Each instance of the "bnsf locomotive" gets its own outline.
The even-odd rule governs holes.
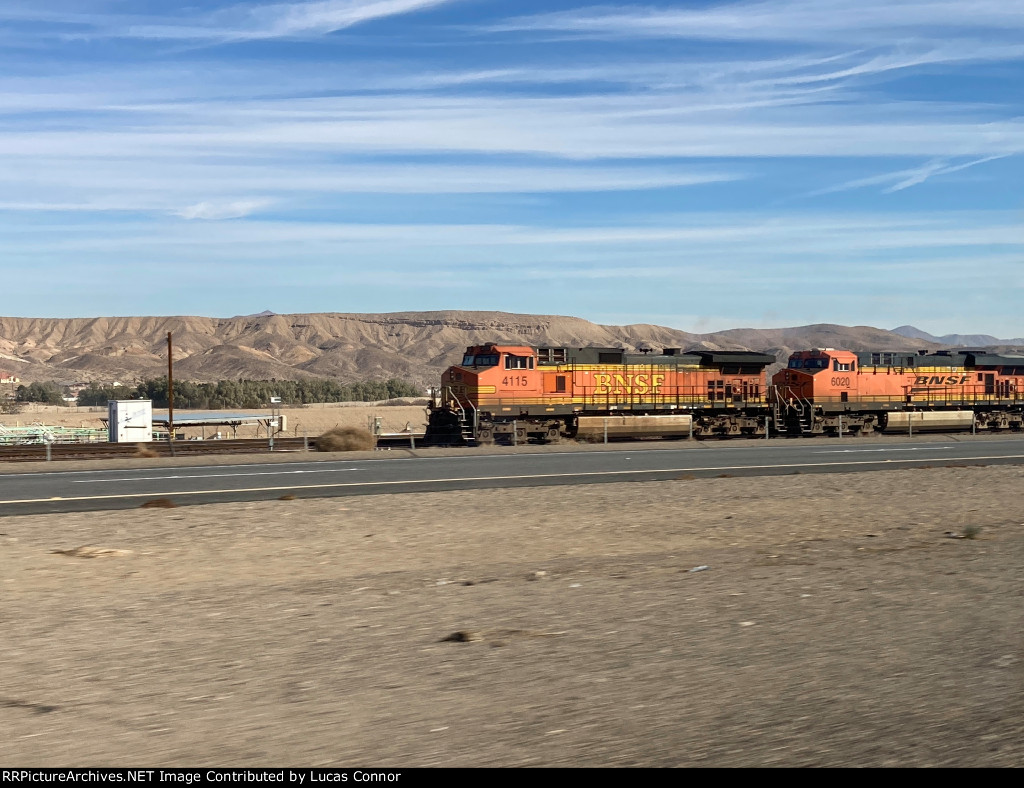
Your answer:
[[[482,345],[467,348],[462,363],[443,373],[439,402],[432,404],[427,440],[434,443],[476,442],[484,445],[496,442],[556,441],[563,437],[579,438],[653,436],[764,435],[770,413],[765,370],[776,358],[762,353],[664,350],[661,354],[628,354],[622,349]]]
[[[1021,429],[1024,404],[1024,356],[990,353],[982,351],[894,352],[853,352],[828,348],[792,353],[787,368],[773,375],[771,392],[777,429],[787,433],[814,434],[846,432],[863,433],[877,430],[907,432],[917,429]]]
[[[825,434],[864,434],[881,430],[910,432],[915,429],[1000,428],[1021,429],[1024,418],[1024,357],[980,352],[860,353],[829,349],[796,352],[768,384],[766,369],[776,357],[754,352],[665,349],[662,353],[628,353],[618,348],[533,347],[489,344],[468,347],[461,363],[444,371],[440,389],[432,400],[426,440],[432,445],[555,442],[564,437],[591,440],[628,437],[690,437]]]

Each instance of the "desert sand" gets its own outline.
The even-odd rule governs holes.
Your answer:
[[[4,636],[0,641],[0,764],[7,766],[127,765],[444,766],[1022,766],[1024,760],[1024,513],[1024,466],[739,478],[208,505],[184,508],[0,518],[0,586]]]

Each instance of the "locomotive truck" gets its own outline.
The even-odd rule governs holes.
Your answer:
[[[770,433],[790,436],[962,429],[1021,429],[1024,422],[1024,356],[977,351],[855,352],[828,348],[794,352],[769,384],[766,370],[776,357],[759,352],[665,349],[661,352],[628,353],[620,348],[531,347],[496,343],[468,347],[460,364],[447,368],[431,402],[426,442],[432,445],[556,442],[564,438],[588,440],[647,437],[763,437]]]

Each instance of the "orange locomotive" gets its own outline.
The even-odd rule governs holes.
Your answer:
[[[557,441],[562,437],[582,438],[659,436],[764,435],[768,425],[769,405],[765,367],[775,362],[774,356],[753,352],[722,352],[665,350],[660,354],[649,353],[629,354],[618,348],[532,347],[492,344],[468,347],[461,364],[449,368],[443,375],[439,401],[433,400],[426,440],[433,444]]]
[[[1024,356],[990,353],[984,351],[854,352],[827,348],[792,353],[787,368],[772,376],[772,396],[776,429],[791,434],[865,433],[880,430],[912,433],[916,429],[1021,429],[1024,415]]]

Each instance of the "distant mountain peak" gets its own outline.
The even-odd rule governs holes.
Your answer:
[[[910,325],[905,325],[892,329],[893,333],[912,339],[919,339],[929,342],[938,343],[942,342],[939,338]]]
[[[891,332],[907,338],[954,346],[980,347],[996,345],[1018,345],[1024,343],[1024,338],[1001,339],[990,335],[980,335],[948,334],[938,337],[927,333],[909,325],[905,325],[891,330]]]

